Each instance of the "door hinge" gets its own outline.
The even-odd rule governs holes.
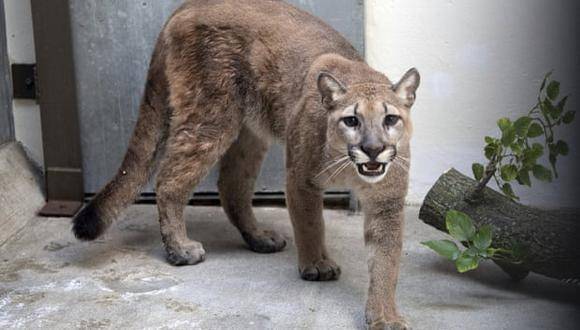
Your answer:
[[[13,99],[38,99],[37,81],[36,64],[12,64],[11,67],[12,74],[13,92]]]

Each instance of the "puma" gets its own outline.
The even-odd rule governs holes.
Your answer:
[[[409,144],[412,128],[410,112],[420,80],[419,72],[412,68],[396,83],[369,67],[358,52],[338,33],[322,21],[282,1],[270,0],[193,0],[185,2],[169,19],[159,37],[152,58],[138,120],[125,157],[117,174],[73,220],[73,232],[80,240],[94,240],[104,232],[126,207],[133,203],[141,189],[156,170],[156,192],[161,232],[169,263],[176,265],[192,265],[205,260],[203,245],[187,237],[183,211],[192,190],[219,160],[220,174],[218,185],[223,208],[251,250],[261,253],[278,252],[286,246],[285,240],[276,232],[260,227],[251,208],[254,183],[271,140],[285,144],[287,156],[287,201],[298,251],[299,272],[303,279],[313,281],[337,280],[341,270],[328,253],[324,243],[323,190],[331,186],[342,186],[354,190],[361,201],[365,216],[364,237],[369,253],[370,284],[366,309],[366,323],[372,329],[407,329],[407,324],[398,312],[394,301],[402,243],[404,201],[408,187]]]

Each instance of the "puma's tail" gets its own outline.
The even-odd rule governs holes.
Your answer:
[[[122,164],[114,178],[97,194],[95,198],[74,217],[72,231],[79,240],[93,240],[101,236],[122,211],[128,206],[134,202],[141,189],[148,181],[155,168],[157,156],[164,142],[168,116],[164,114],[166,107],[157,97],[153,97],[152,90],[147,89],[140,110],[139,116],[127,151]]]

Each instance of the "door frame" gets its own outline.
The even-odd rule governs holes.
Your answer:
[[[44,165],[47,203],[39,214],[47,216],[73,216],[82,205],[84,197],[81,144],[78,116],[76,87],[69,0],[31,0],[31,6],[37,66],[37,75],[38,101],[40,108],[43,146],[44,154]]]

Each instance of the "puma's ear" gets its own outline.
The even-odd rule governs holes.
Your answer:
[[[321,72],[318,77],[318,81],[317,82],[319,91],[321,95],[322,99],[322,103],[326,106],[335,101],[346,93],[346,89],[342,83],[336,78],[328,72]]]
[[[414,104],[415,100],[416,92],[420,84],[420,75],[417,69],[413,68],[408,70],[398,83],[394,86],[394,90],[398,97],[402,99],[406,106],[410,107]]]

